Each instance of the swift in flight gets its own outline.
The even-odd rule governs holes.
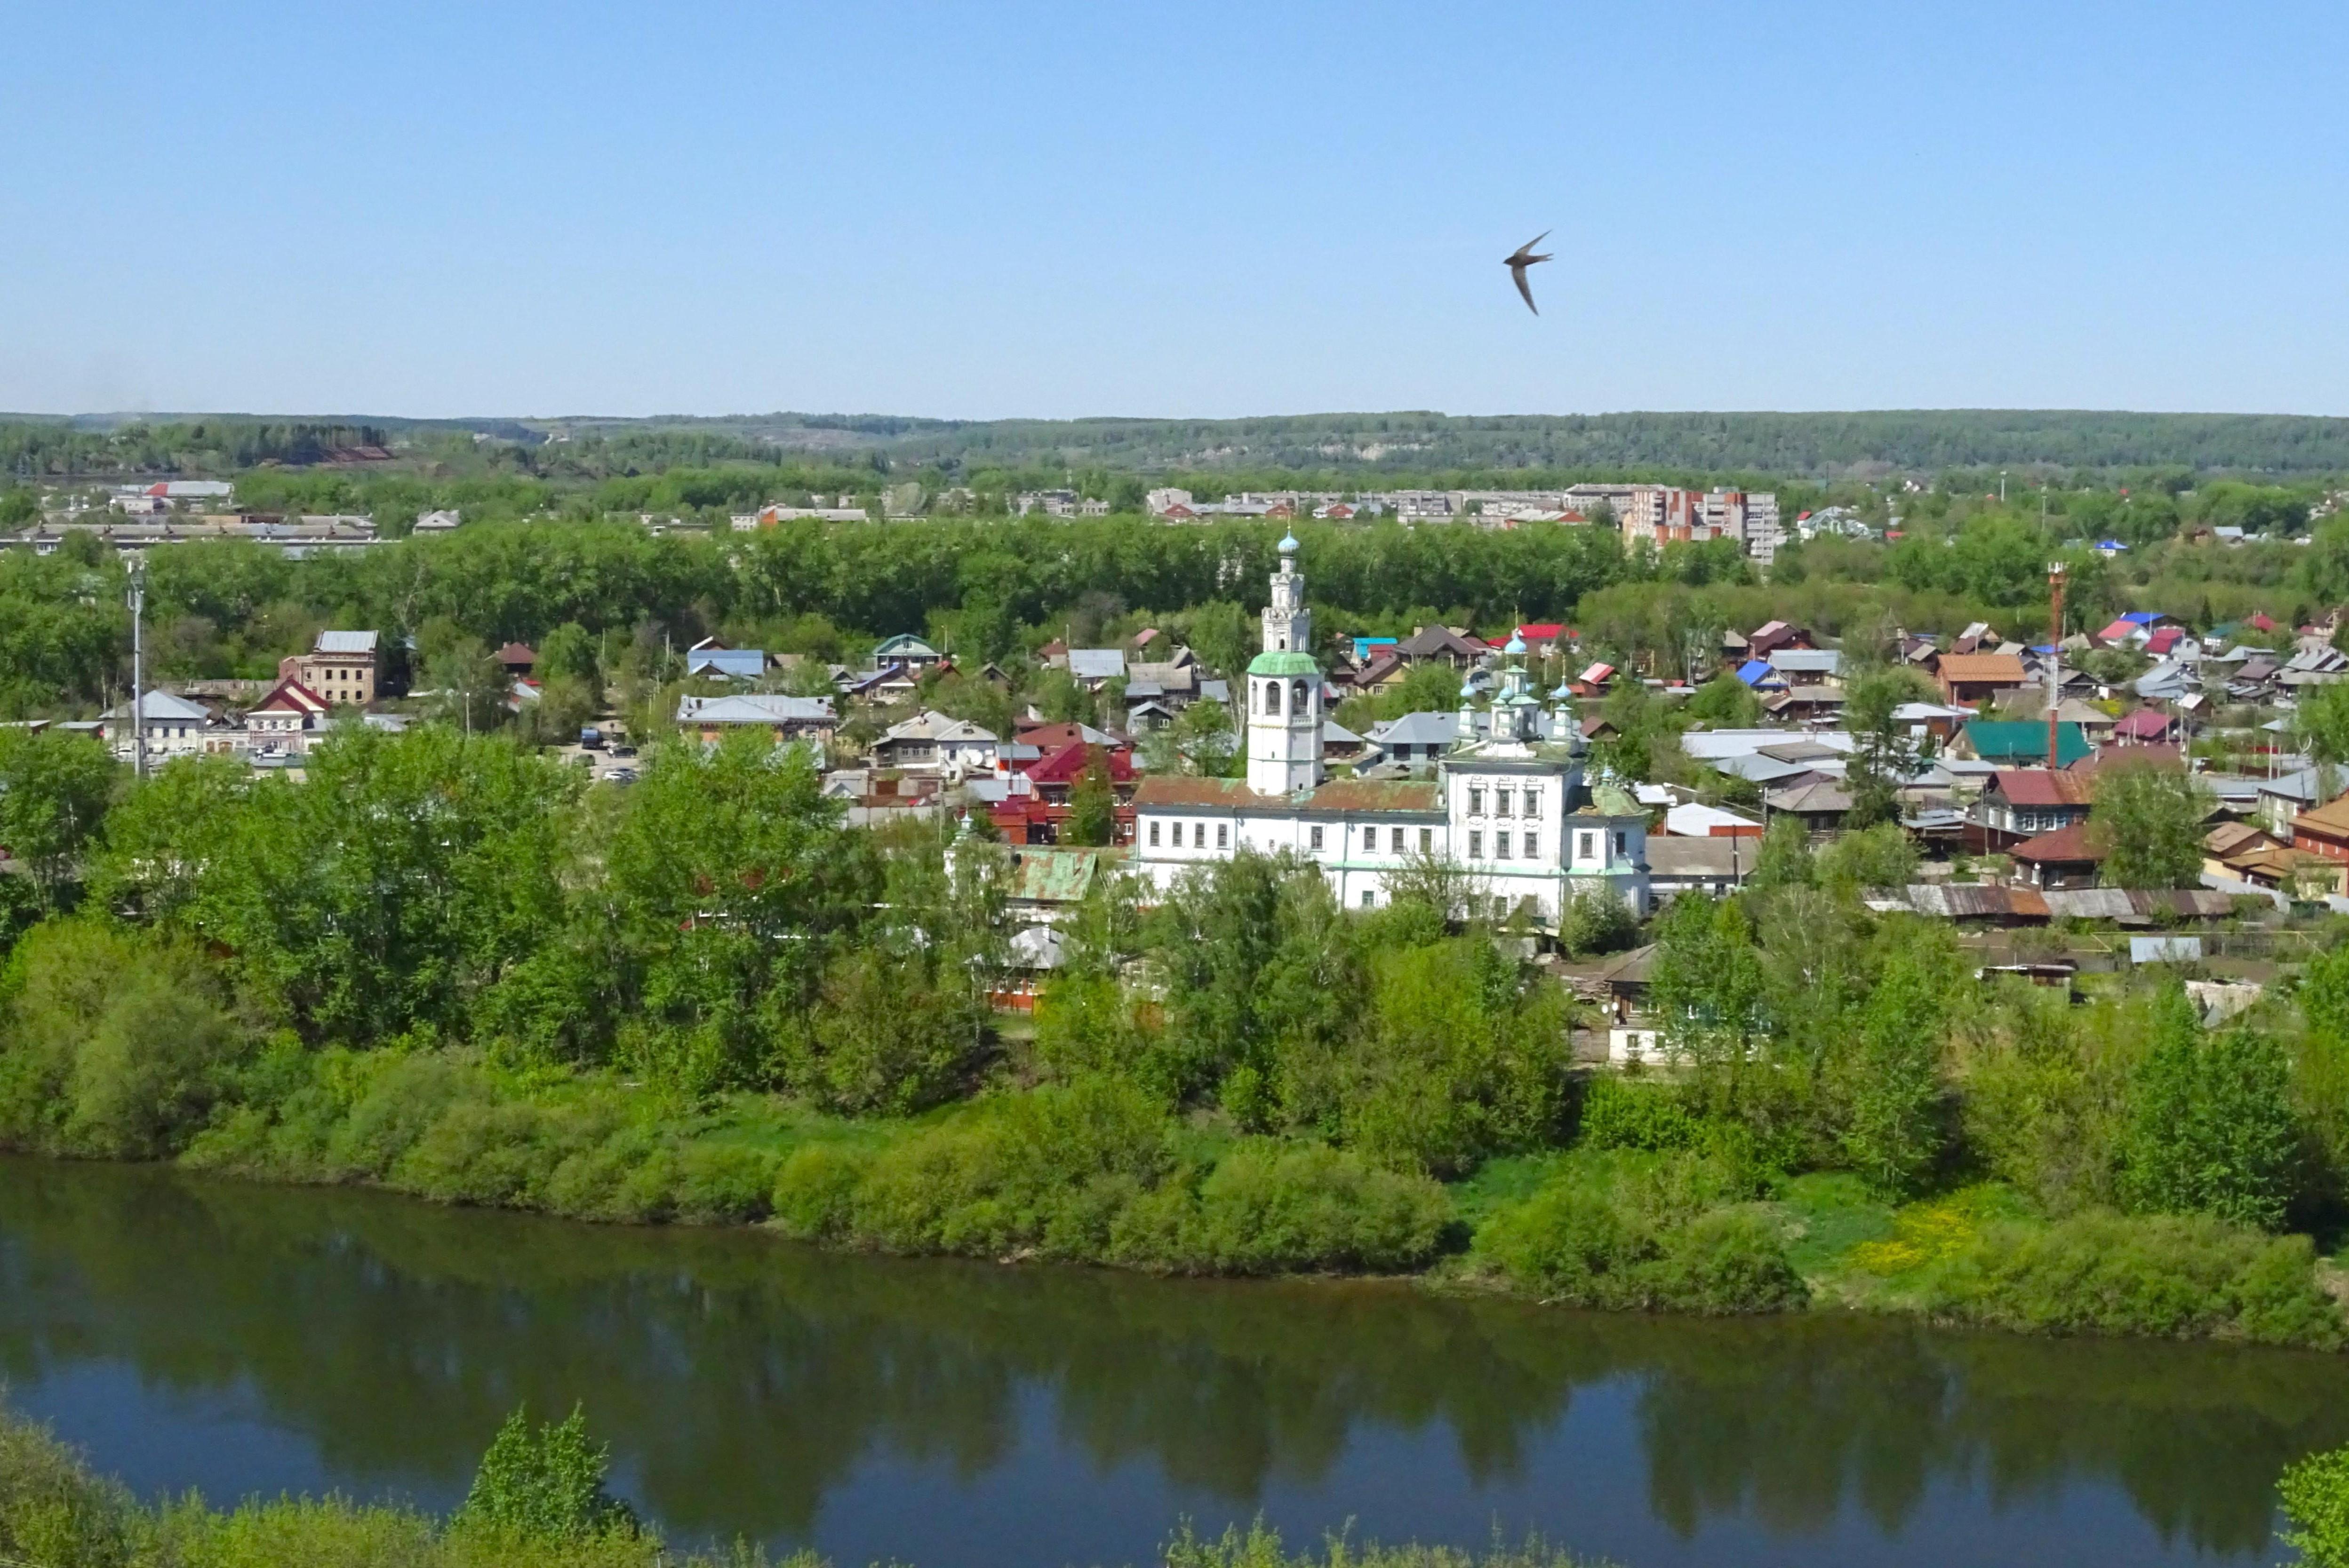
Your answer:
[[[1534,246],[1547,237],[1547,231],[1527,242],[1503,262],[1509,269],[1517,289],[1529,309],[1538,316],[1538,309],[1530,292],[1526,270],[1529,265],[1552,260],[1551,254],[1531,254]]]

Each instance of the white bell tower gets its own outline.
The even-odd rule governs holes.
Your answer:
[[[1322,780],[1322,675],[1312,655],[1310,614],[1304,603],[1303,581],[1295,569],[1299,541],[1286,535],[1279,543],[1280,569],[1271,577],[1271,598],[1263,614],[1263,650],[1248,666],[1247,686],[1247,785],[1254,793],[1283,796],[1313,788]]]

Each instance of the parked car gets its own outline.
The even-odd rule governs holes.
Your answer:
[[[624,767],[612,769],[603,775],[605,781],[624,786],[636,782],[639,777],[636,769]]]
[[[591,751],[603,749],[605,746],[605,738],[600,730],[594,727],[585,727],[580,731],[579,744],[583,749]]]

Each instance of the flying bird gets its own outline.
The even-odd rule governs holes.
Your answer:
[[[1531,250],[1543,240],[1550,231],[1545,232],[1527,242],[1503,262],[1510,271],[1517,289],[1530,310],[1538,316],[1539,313],[1530,292],[1526,272],[1527,266],[1553,259],[1549,253],[1533,254]]]

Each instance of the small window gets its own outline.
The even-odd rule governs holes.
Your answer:
[[[1512,858],[1511,850],[1511,834],[1506,830],[1495,834],[1495,859],[1506,861]]]
[[[1628,856],[1628,842],[1627,834],[1621,831],[1618,831],[1614,834],[1613,844],[1615,857],[1621,858]]]
[[[1507,789],[1500,789],[1495,791],[1495,814],[1501,817],[1512,816],[1512,791]]]
[[[1423,855],[1433,855],[1433,829],[1423,828],[1419,830],[1419,851]]]
[[[1480,787],[1471,787],[1468,791],[1468,813],[1472,816],[1482,816],[1485,811],[1485,790]]]
[[[1595,834],[1586,831],[1578,834],[1577,858],[1583,861],[1588,861],[1595,858]]]
[[[1531,830],[1522,833],[1522,849],[1523,858],[1530,861],[1539,858],[1538,835]]]
[[[1216,830],[1216,847],[1220,850],[1227,848],[1229,843],[1229,824],[1218,823]]]
[[[1193,825],[1192,843],[1195,848],[1205,848],[1206,841],[1206,826],[1203,821]]]
[[[1480,830],[1471,830],[1468,835],[1468,855],[1470,859],[1481,859],[1483,855],[1483,836]]]
[[[1159,847],[1161,841],[1161,827],[1157,821],[1154,820],[1149,823],[1148,835],[1148,842],[1151,847]]]
[[[1277,715],[1279,711],[1279,686],[1278,682],[1267,682],[1264,687],[1263,710],[1267,715]]]
[[[1361,895],[1361,907],[1366,910],[1373,908],[1375,904],[1375,891],[1365,889]]]
[[[1309,849],[1316,852],[1322,851],[1324,845],[1324,828],[1316,824],[1309,829]]]
[[[1398,856],[1405,853],[1405,830],[1399,827],[1391,829],[1390,841],[1390,852]]]
[[[1528,788],[1523,793],[1523,804],[1522,816],[1527,820],[1537,820],[1541,814],[1541,792],[1537,789]]]

